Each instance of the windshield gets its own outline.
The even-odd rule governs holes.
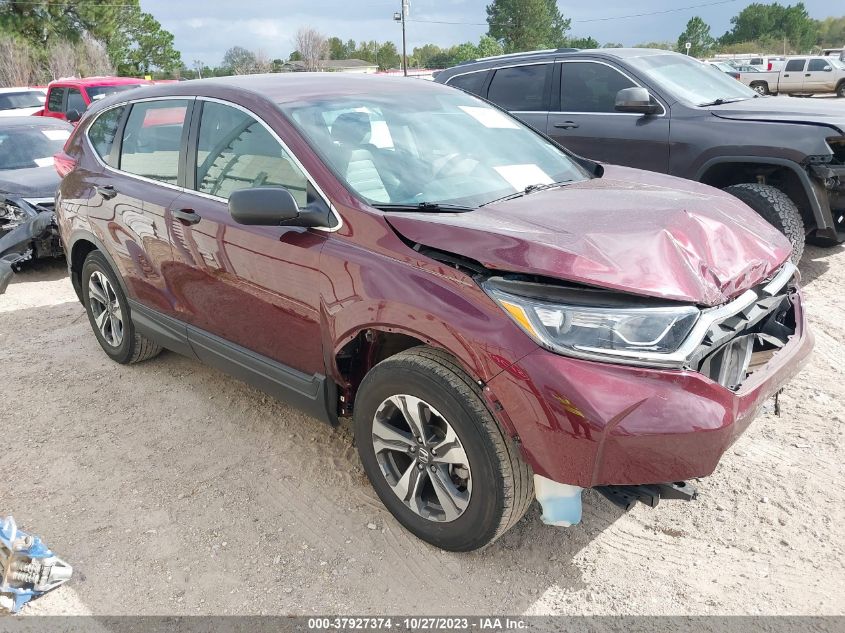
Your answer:
[[[735,101],[753,98],[758,95],[750,88],[722,72],[717,72],[693,58],[678,54],[667,54],[632,58],[628,60],[631,65],[651,79],[658,85],[670,92],[677,98],[692,105],[705,105],[720,101]]]
[[[126,85],[98,86],[85,87],[91,100],[94,101],[101,99],[108,95],[118,92],[124,91],[136,88],[140,86],[140,84],[130,84]]]
[[[49,128],[39,127],[17,127],[0,128],[0,170],[20,169],[49,166],[53,165],[53,156],[62,149],[70,134],[69,130],[62,127]]]
[[[588,174],[561,150],[510,116],[461,91],[418,91],[380,96],[376,94],[356,95],[281,104],[283,110],[349,189],[371,204],[416,205],[420,203],[474,207],[533,186],[585,179]]]
[[[840,70],[845,70],[845,61],[830,57],[831,58],[826,58],[826,61],[829,61],[834,67]]]
[[[5,93],[0,93],[0,110],[8,110],[39,107],[44,107],[45,97],[44,93],[37,91],[25,91],[27,92]]]

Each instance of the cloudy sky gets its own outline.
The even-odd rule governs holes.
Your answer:
[[[143,9],[153,14],[176,37],[176,44],[188,66],[197,58],[212,66],[219,64],[225,49],[237,45],[254,50],[261,49],[271,58],[286,58],[293,48],[293,35],[300,26],[312,26],[329,36],[335,35],[344,39],[392,41],[401,46],[401,28],[392,20],[393,12],[399,10],[399,0],[142,0]],[[572,19],[572,35],[593,36],[602,43],[615,42],[631,45],[646,41],[676,40],[690,17],[700,14],[711,26],[715,36],[728,30],[730,17],[752,2],[748,0],[605,0],[599,3],[561,1],[557,2],[564,16]],[[486,6],[490,0],[412,0],[408,34],[408,49],[429,42],[444,46],[470,40],[475,41],[486,32]],[[812,18],[821,18],[843,12],[835,9],[838,3],[827,0],[803,0]],[[631,14],[651,14],[633,18]]]

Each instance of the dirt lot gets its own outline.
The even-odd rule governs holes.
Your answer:
[[[165,614],[455,613],[666,614],[845,614],[845,486],[845,447],[841,404],[845,393],[845,249],[808,249],[801,266],[817,343],[812,363],[783,393],[781,417],[762,415],[724,458],[716,473],[699,484],[701,498],[694,503],[664,502],[655,511],[642,506],[624,515],[598,494],[586,492],[583,524],[565,530],[541,525],[536,504],[522,523],[486,551],[470,555],[447,554],[414,539],[384,510],[365,479],[347,429],[331,429],[218,372],[171,353],[129,368],[109,362],[100,350],[60,263],[19,274],[0,301],[0,366],[4,372],[0,424],[4,456],[0,462],[0,514],[14,514],[20,526],[38,534],[76,569],[71,583],[25,607],[26,613]]]

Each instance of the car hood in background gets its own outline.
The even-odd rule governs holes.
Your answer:
[[[34,107],[24,108],[20,108],[4,110],[0,110],[0,117],[11,117],[30,116],[43,109],[46,106],[42,105]]]
[[[60,178],[54,167],[51,165],[47,166],[12,170],[0,170],[0,194],[28,198],[53,198],[60,182]]]
[[[795,123],[827,126],[832,128],[841,134],[845,134],[845,109],[837,99],[824,100],[808,98],[802,99],[783,97],[764,97],[748,99],[744,101],[709,107],[711,114],[724,119]]]
[[[470,258],[493,270],[538,275],[637,294],[712,306],[721,304],[770,277],[791,256],[791,244],[782,234],[735,198],[710,187],[664,175],[607,165],[604,177],[547,190],[462,213],[386,213],[386,219],[403,237],[420,244]]]

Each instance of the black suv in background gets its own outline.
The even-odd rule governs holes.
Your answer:
[[[806,240],[826,246],[845,241],[845,111],[840,103],[761,96],[734,79],[687,56],[661,50],[641,49],[607,49],[585,50],[561,49],[494,57],[467,62],[439,73],[434,80],[481,96],[507,110],[577,154],[600,161],[672,174],[724,189],[748,204],[792,240],[795,261],[799,260]]]

